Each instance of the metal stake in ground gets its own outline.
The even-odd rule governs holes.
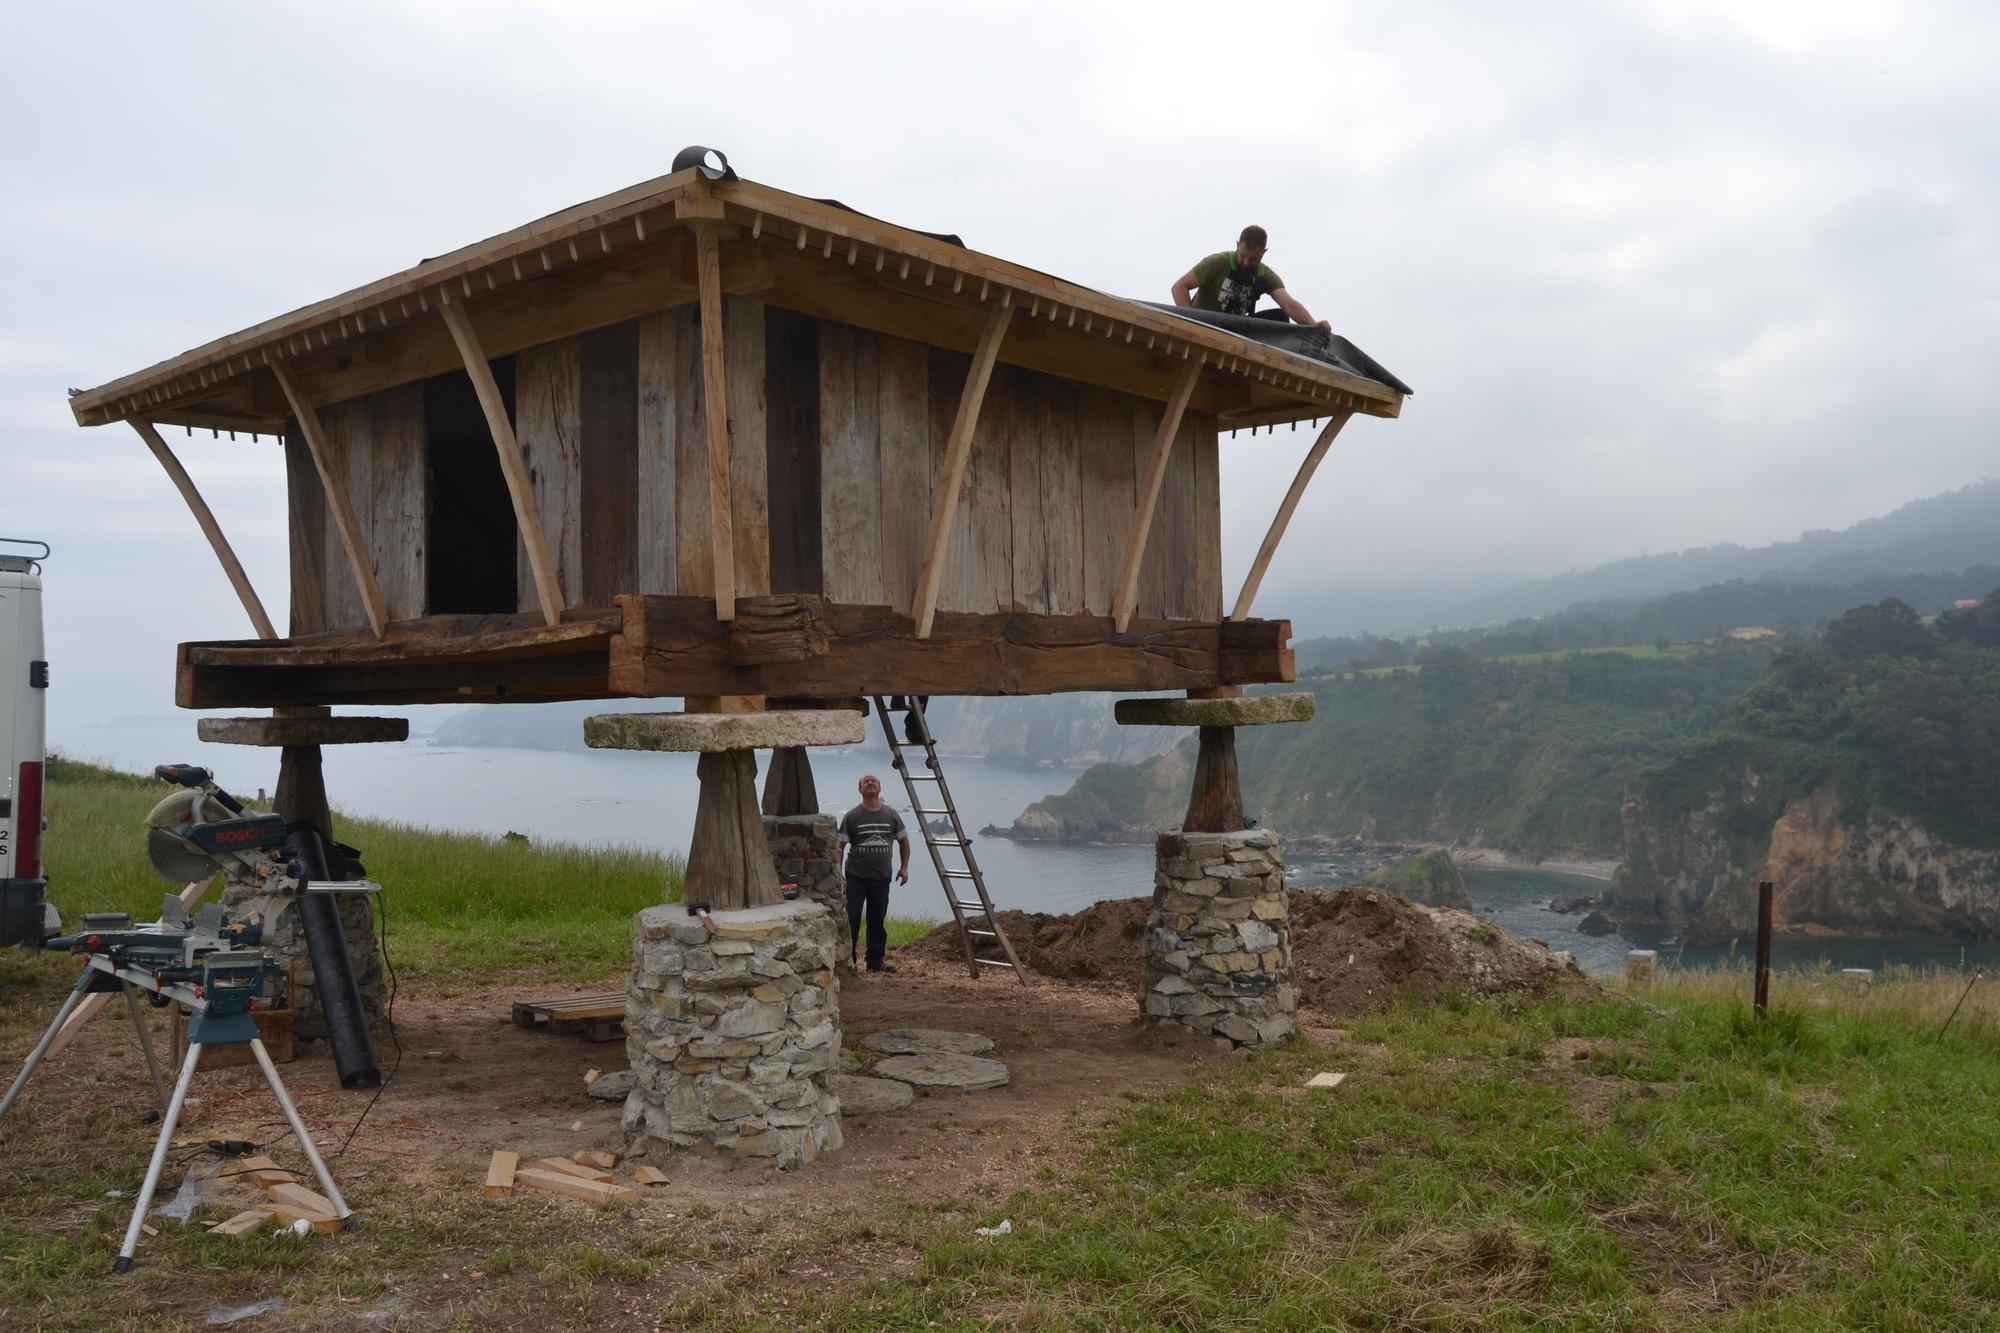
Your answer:
[[[1768,1008],[1772,942],[1774,887],[1771,881],[1759,883],[1759,891],[1754,1002],[1755,1013],[1761,1018],[1765,1016]]]

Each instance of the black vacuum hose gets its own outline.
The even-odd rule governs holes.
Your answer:
[[[365,1010],[362,1003],[343,926],[332,895],[301,892],[299,905],[318,996],[342,1087],[349,1089],[368,1089],[380,1086],[381,1075]],[[286,840],[287,855],[303,872],[301,890],[309,883],[331,880],[325,845],[318,833],[306,825],[294,825]]]

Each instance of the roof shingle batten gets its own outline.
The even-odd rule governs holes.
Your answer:
[[[1116,367],[1104,359],[1115,345],[1127,362],[1159,350],[1180,361],[1205,357],[1203,405],[1217,412],[1223,429],[1310,419],[1320,403],[1381,417],[1399,414],[1402,394],[1394,387],[1161,310],[1104,294],[833,205],[744,180],[711,183],[692,170],[661,177],[575,207],[221,339],[71,399],[78,424],[97,425],[144,411],[154,420],[218,429],[281,432],[288,405],[257,367],[275,349],[298,360],[294,368],[319,400],[332,401],[457,367],[458,358],[444,329],[410,314],[410,296],[423,316],[449,283],[469,302],[478,279],[481,303],[533,304],[537,295],[578,307],[488,339],[492,355],[630,317],[643,310],[695,300],[693,255],[682,222],[698,217],[731,223],[723,247],[724,291],[767,291],[765,268],[827,289],[820,313],[839,320],[850,301],[875,300],[877,325],[911,319],[911,311],[949,312],[958,323],[951,340],[972,351],[984,320],[977,309],[1000,288],[1061,335],[1061,344],[1040,348],[1025,338],[1002,359],[1055,373],[1090,347],[1078,377],[1116,372],[1122,387],[1165,401],[1178,377],[1152,365]],[[847,284],[870,278],[848,268],[865,248],[875,250],[875,272],[897,257],[897,285],[879,290],[902,305],[900,314],[857,286],[828,287],[829,268]],[[1084,341],[1101,319],[1107,336],[1123,324],[1125,341]],[[536,258],[544,273],[524,282],[522,260]],[[539,293],[525,289],[553,279],[561,290]],[[648,213],[666,213],[661,225],[646,226]],[[913,265],[921,265],[922,284],[908,282]],[[795,244],[772,253],[764,239]],[[965,279],[979,278],[976,301]],[[1144,352],[1133,338],[1146,332]]]

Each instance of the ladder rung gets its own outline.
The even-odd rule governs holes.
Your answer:
[[[982,902],[971,902],[960,900],[953,900],[955,906],[962,910],[985,914],[988,910],[987,904]]]
[[[974,958],[974,962],[981,965],[1009,969],[1014,969],[1015,965],[1009,961],[1002,959]]]
[[[964,931],[967,935],[984,939],[997,939],[1001,937],[996,932],[982,928],[972,927],[966,927]]]
[[[907,781],[919,781],[942,782],[941,778],[933,775],[906,773],[905,776]]]
[[[969,869],[961,870],[945,868],[942,872],[947,878],[973,880],[977,878],[977,873]]]
[[[933,846],[942,847],[963,847],[971,845],[969,840],[961,840],[954,838],[948,838],[940,836],[934,836],[931,840]]]
[[[921,815],[948,815],[953,813],[949,808],[943,809],[928,809],[918,808],[915,812]]]

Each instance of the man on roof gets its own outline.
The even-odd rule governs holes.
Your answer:
[[[1172,286],[1175,306],[1294,322],[1330,332],[1330,323],[1314,319],[1306,308],[1288,293],[1281,278],[1261,261],[1267,249],[1267,234],[1262,226],[1250,225],[1243,230],[1233,251],[1218,252],[1201,260]],[[1263,295],[1270,295],[1279,308],[1257,311],[1256,304]]]

